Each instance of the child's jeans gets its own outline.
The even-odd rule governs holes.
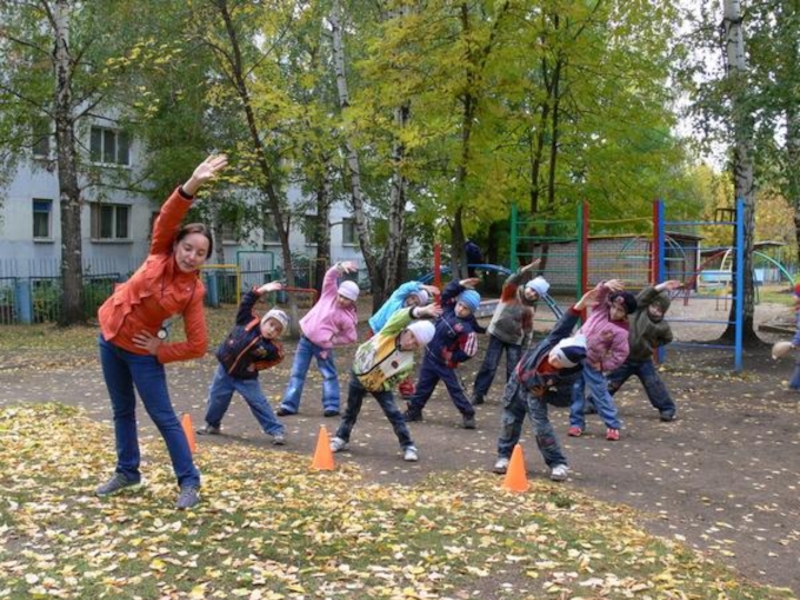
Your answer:
[[[337,373],[332,349],[324,349],[310,341],[306,336],[301,336],[297,348],[289,381],[280,406],[287,412],[293,414],[298,412],[306,377],[312,358],[316,358],[317,365],[323,377],[323,389],[322,402],[324,410],[339,411],[340,403],[340,393]]]
[[[593,368],[584,360],[581,374],[576,381],[573,388],[572,404],[570,410],[570,426],[585,429],[584,407],[585,403],[585,388],[589,387],[589,393],[594,399],[598,413],[608,428],[620,430],[621,425],[615,404],[608,390],[607,380],[603,373]]]
[[[567,461],[556,436],[554,428],[549,420],[547,403],[531,393],[522,385],[517,377],[512,375],[504,390],[503,403],[503,410],[501,414],[501,431],[497,448],[499,457],[510,458],[514,446],[519,442],[525,415],[529,415],[533,424],[536,442],[539,449],[548,467],[552,468],[558,465],[568,465]]]
[[[264,431],[269,435],[284,434],[284,426],[277,420],[273,410],[262,391],[258,378],[248,379],[237,378],[230,376],[222,365],[219,364],[209,389],[208,405],[205,420],[211,426],[220,427],[222,420],[230,405],[234,391],[238,392],[245,400],[249,406],[252,413]]]
[[[403,449],[414,445],[402,413],[395,402],[391,391],[367,391],[355,375],[351,373],[345,410],[339,427],[335,435],[345,441],[349,441],[351,433],[363,404],[364,398],[368,392],[375,398],[392,426],[400,444]]]
[[[641,382],[652,406],[665,416],[675,417],[676,406],[666,387],[658,374],[652,359],[642,361],[628,360],[607,376],[609,393],[613,396],[616,392],[632,375],[636,375]]]
[[[489,344],[483,361],[475,380],[473,394],[473,398],[481,398],[485,397],[491,386],[502,358],[503,351],[506,350],[506,383],[510,380],[514,368],[519,361],[521,354],[521,346],[517,344],[508,344],[493,335],[489,335]]]
[[[437,384],[441,380],[445,383],[451,399],[458,410],[464,417],[474,417],[475,411],[462,386],[455,368],[448,366],[426,353],[421,366],[415,393],[409,402],[409,410],[413,412],[421,412],[430,398]]]

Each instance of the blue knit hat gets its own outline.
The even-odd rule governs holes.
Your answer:
[[[469,308],[471,312],[475,312],[478,308],[481,300],[480,295],[477,291],[470,289],[466,289],[457,297],[457,301],[463,304]]]

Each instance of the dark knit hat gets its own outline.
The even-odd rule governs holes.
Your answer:
[[[636,310],[637,306],[637,302],[635,296],[631,293],[627,291],[621,291],[609,294],[609,301],[613,303],[617,303],[617,298],[622,298],[624,307],[627,314],[631,314]]]

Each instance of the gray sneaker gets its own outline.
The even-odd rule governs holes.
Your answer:
[[[405,448],[403,457],[404,461],[411,462],[416,462],[419,460],[418,449],[412,445]]]
[[[492,471],[497,474],[505,474],[508,468],[510,460],[508,457],[499,457],[493,467]]]
[[[463,416],[462,425],[464,429],[476,429],[476,421],[474,416]]]
[[[568,478],[569,470],[568,466],[564,464],[558,464],[553,467],[551,471],[550,478],[553,481],[564,481]]]
[[[95,493],[97,496],[102,497],[111,496],[120,492],[125,489],[135,489],[141,486],[141,482],[135,482],[130,480],[120,473],[115,473],[110,480],[96,488]]]
[[[221,427],[215,426],[207,424],[205,426],[196,430],[196,433],[200,435],[221,435]]]
[[[286,443],[286,439],[284,434],[282,433],[272,434],[272,444],[275,445],[285,445]]]
[[[341,438],[337,437],[333,437],[330,442],[330,448],[333,453],[341,452],[347,448],[348,443]]]
[[[181,487],[178,498],[175,505],[176,509],[180,510],[184,510],[192,508],[198,504],[200,500],[199,495],[199,487],[194,485],[186,485]]]

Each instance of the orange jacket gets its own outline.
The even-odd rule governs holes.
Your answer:
[[[175,190],[164,204],[154,224],[149,255],[137,271],[124,283],[117,286],[113,293],[97,311],[102,335],[105,340],[129,352],[142,355],[148,354],[147,350],[135,346],[132,339],[134,334],[145,330],[156,336],[164,321],[178,314],[183,314],[186,342],[162,343],[157,352],[157,359],[163,364],[175,361],[202,357],[207,352],[208,340],[203,304],[205,288],[197,272],[184,273],[177,267],[173,253],[173,245],[182,220],[190,207],[192,198],[185,195],[180,187]]]

